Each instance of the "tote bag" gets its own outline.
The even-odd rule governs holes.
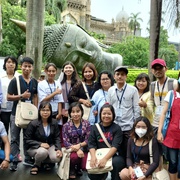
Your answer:
[[[161,170],[156,172],[157,171],[153,172],[152,176],[152,180],[170,180],[169,173],[168,175],[167,169],[166,171],[163,167]],[[149,143],[149,149],[150,163],[151,165],[153,163],[153,159],[152,148],[152,138]]]
[[[106,173],[112,170],[113,170],[112,162],[112,158],[109,159],[106,164],[104,168],[100,168],[96,167],[95,168],[90,166],[91,155],[89,151],[88,153],[86,165],[86,168],[89,174],[101,174]],[[100,160],[109,152],[110,148],[101,148],[96,150],[96,156],[98,162]]]
[[[69,179],[70,162],[70,157],[71,149],[66,150],[66,148],[62,148],[61,150],[63,155],[62,158],[62,159],[59,165],[57,172],[57,175],[61,178],[59,179],[65,180]]]
[[[33,104],[25,102],[23,102],[20,100],[19,100],[17,105],[16,108],[15,119],[15,123],[17,127],[26,128],[30,121],[34,120],[38,118],[38,111],[37,107]],[[19,76],[16,76],[17,87],[18,95],[22,94],[20,92],[20,85]]]
[[[17,127],[26,128],[30,121],[34,120],[38,118],[38,110],[36,106],[30,103],[22,102],[21,101],[17,104],[15,118],[15,123]]]
[[[91,111],[91,107],[88,107],[83,104],[81,104],[82,107],[84,111],[82,119],[87,120],[89,119],[90,111]],[[86,86],[84,82],[82,82],[83,87],[87,97],[90,102],[90,99]]]

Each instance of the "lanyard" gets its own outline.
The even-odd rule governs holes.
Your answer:
[[[69,93],[71,89],[71,86],[68,91],[68,89],[67,82],[65,82],[66,94],[68,98]],[[67,101],[68,103],[68,100]]]
[[[133,151],[134,162],[137,162],[139,155],[143,147],[143,145],[145,141],[146,140],[144,140],[138,150],[138,152],[139,153],[135,154],[135,148],[136,144],[135,146],[136,141],[134,142]]]
[[[51,92],[52,95],[53,92],[50,85],[49,86],[49,82],[46,80],[48,84],[49,88]],[[54,90],[56,88],[55,81],[54,83]],[[54,102],[54,98],[53,96],[53,100]]]
[[[157,87],[159,94],[160,105],[161,105],[163,92],[167,79],[167,78],[166,76],[165,82],[163,84],[162,91],[160,93],[159,84],[157,81]]]
[[[25,81],[23,77],[21,76],[22,79],[25,87],[29,90],[28,91],[32,93],[31,91],[32,89],[32,81],[30,80],[29,84]]]
[[[73,125],[76,132],[79,137],[79,139],[81,139],[82,133],[82,122],[81,122],[79,127],[77,128],[74,124],[73,122]]]
[[[124,88],[120,99],[117,93],[117,88],[116,91],[116,95],[119,102],[119,108],[120,108],[123,96],[127,86],[127,83]]]
[[[105,103],[107,103],[107,101],[105,93],[103,89],[102,88],[104,99],[105,99]]]

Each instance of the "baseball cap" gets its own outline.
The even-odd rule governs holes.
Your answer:
[[[119,71],[123,71],[127,74],[128,74],[128,70],[126,66],[119,66],[115,68],[114,72]]]
[[[46,75],[44,71],[42,71],[40,76],[45,76]]]
[[[156,59],[154,60],[153,60],[151,64],[151,68],[155,65],[160,65],[166,67],[166,62],[162,59]]]

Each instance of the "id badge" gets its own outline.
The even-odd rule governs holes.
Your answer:
[[[116,108],[116,116],[118,117],[122,117],[122,109],[120,108]]]
[[[135,174],[137,178],[144,176],[144,175],[140,167],[139,166],[135,168],[134,167]]]
[[[69,103],[65,103],[65,108],[63,109],[68,110],[69,108]]]
[[[156,110],[155,114],[160,115],[161,115],[163,108],[164,107],[160,105],[156,107]]]
[[[25,100],[26,103],[31,103],[31,100]]]

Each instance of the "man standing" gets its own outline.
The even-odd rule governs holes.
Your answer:
[[[20,148],[19,150],[20,142],[20,134],[21,128],[16,126],[15,123],[15,117],[17,104],[19,100],[24,101],[22,102],[33,103],[36,107],[38,103],[37,94],[37,85],[38,83],[36,79],[32,78],[31,77],[31,73],[33,69],[33,65],[34,61],[30,58],[26,57],[22,59],[21,64],[22,75],[19,76],[20,86],[20,90],[21,94],[19,95],[18,95],[16,78],[12,79],[8,87],[8,91],[7,98],[8,101],[14,101],[13,105],[12,112],[10,119],[10,123],[11,141],[11,153],[14,157],[13,161],[10,167],[11,172],[12,171],[16,171],[17,169],[17,165],[19,160]],[[25,159],[23,164],[28,165],[33,165],[33,163],[26,151],[25,146],[24,147],[24,153]],[[26,129],[23,129],[23,134],[25,130]]]
[[[169,90],[173,90],[174,79],[168,78],[166,75],[167,68],[166,66],[166,62],[162,59],[154,59],[156,60],[152,61],[151,66],[153,75],[157,78],[157,80],[151,83],[151,103],[155,110],[154,117],[152,124],[155,135],[157,134],[157,132],[159,124],[159,120],[163,107],[164,103],[164,99]]]
[[[138,104],[139,100],[139,97],[137,89],[135,87],[128,84],[126,82],[128,71],[128,69],[124,66],[118,66],[114,71],[114,78],[117,84],[116,85],[109,88],[108,93],[108,102],[114,107],[116,115],[115,119],[115,123],[116,123],[120,126],[122,131],[123,131],[123,140],[122,145],[123,145],[120,153],[122,154],[124,158],[126,157],[127,147],[127,143],[129,136],[130,130],[132,129],[135,119],[139,117],[140,115],[140,109]]]

